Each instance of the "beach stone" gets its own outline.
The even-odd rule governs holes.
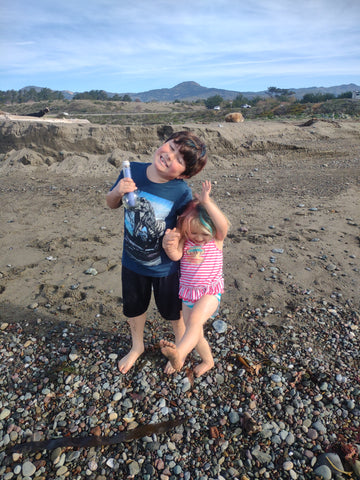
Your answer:
[[[289,471],[293,469],[294,465],[291,461],[285,461],[283,465],[283,469],[286,471]]]
[[[314,458],[314,454],[311,450],[307,449],[304,451],[304,455],[309,459],[310,459]]]
[[[4,480],[10,480],[14,478],[14,473],[12,472],[8,472],[2,477],[3,479]]]
[[[50,455],[51,460],[53,463],[55,465],[59,463],[61,457],[62,449],[59,447],[58,447],[51,452],[51,457]]]
[[[275,435],[271,438],[271,442],[276,445],[280,445],[282,443],[282,439],[281,439],[280,435],[277,434]]]
[[[112,458],[107,459],[106,461],[106,465],[113,469],[116,463],[116,460],[115,459],[111,457]]]
[[[319,420],[315,422],[314,422],[312,426],[317,432],[322,433],[322,434],[327,432],[327,430],[323,423]]]
[[[96,276],[98,273],[96,269],[91,267],[92,268],[90,268],[86,270],[85,271],[84,273],[88,275],[91,275]]]
[[[9,409],[5,408],[0,412],[0,420],[6,419],[6,418],[10,416],[11,412]]]
[[[93,460],[90,460],[88,464],[88,469],[89,467],[90,471],[96,471],[98,467],[98,465],[96,461],[92,459]]]
[[[28,477],[26,476],[31,477],[36,472],[36,468],[34,464],[33,463],[29,461],[25,461],[22,466],[22,472],[23,476]]]
[[[225,380],[224,376],[220,374],[216,374],[215,379],[216,377],[216,382],[219,386],[220,385],[224,384]]]
[[[318,476],[324,480],[331,480],[332,478],[332,472],[329,467],[326,466],[326,465],[322,465],[314,469],[314,474]]]
[[[239,412],[234,411],[230,411],[229,415],[229,419],[230,423],[234,424],[239,422],[240,421],[240,417],[238,413]]]
[[[191,384],[188,378],[187,377],[182,380],[183,385],[181,390],[184,394],[185,393],[191,389]]]
[[[280,383],[281,381],[282,380],[280,375],[276,374],[272,374],[271,376],[271,380],[275,383]]]
[[[74,450],[76,451],[72,451],[67,454],[66,461],[67,463],[71,463],[77,460],[81,455],[81,451],[79,450]]]
[[[5,446],[9,444],[10,442],[10,436],[9,434],[5,434],[5,436],[3,438],[3,445]]]
[[[61,466],[57,469],[56,474],[59,477],[64,476],[68,471],[68,467],[64,465]]]
[[[289,444],[289,446],[294,444],[295,442],[295,437],[292,432],[289,432],[285,440],[287,444],[288,446]]]
[[[138,463],[139,462],[133,461],[128,465],[129,471],[130,476],[134,476],[140,473],[140,467]]]
[[[251,451],[252,456],[256,458],[261,464],[269,464],[271,461],[271,455],[263,451],[256,447]]]
[[[215,320],[212,324],[213,327],[217,333],[221,334],[226,332],[228,328],[226,322],[225,322],[222,320]]]
[[[352,464],[352,467],[353,471],[357,478],[360,478],[360,460],[356,460],[355,463]],[[359,450],[359,445],[358,448]]]
[[[326,267],[326,269],[329,271],[333,271],[337,269],[335,268],[337,268],[335,264],[328,264]]]
[[[307,433],[308,438],[310,438],[312,440],[316,440],[318,437],[318,433],[314,428],[310,428]]]
[[[120,392],[116,392],[113,397],[113,401],[116,402],[118,402],[122,397],[122,393]]]
[[[342,462],[340,458],[337,454],[333,453],[324,453],[319,456],[317,461],[316,466],[326,466],[330,469],[332,473],[336,474],[340,471],[344,471],[344,468]]]

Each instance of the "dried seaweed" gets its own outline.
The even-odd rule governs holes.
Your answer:
[[[245,357],[240,356],[242,355],[237,355],[237,358],[239,362],[243,365],[246,371],[252,375],[258,375],[261,368],[262,368],[263,364],[262,363],[254,364],[256,365],[251,365]]]
[[[154,424],[148,424],[140,426],[130,431],[125,432],[112,436],[93,436],[75,437],[65,436],[42,441],[27,442],[22,444],[15,445],[8,449],[8,453],[12,453],[16,452],[21,453],[32,451],[52,450],[61,447],[69,447],[78,448],[95,447],[115,444],[132,441],[147,436],[154,434],[162,434],[179,425],[184,423],[189,419],[185,417]]]

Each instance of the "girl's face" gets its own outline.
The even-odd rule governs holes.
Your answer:
[[[193,220],[190,225],[190,231],[188,235],[188,238],[193,242],[199,245],[204,244],[209,242],[213,237],[208,230],[207,230],[200,224],[197,221]]]

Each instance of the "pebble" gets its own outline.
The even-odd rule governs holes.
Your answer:
[[[25,461],[22,466],[22,473],[24,477],[31,477],[36,472],[36,468],[34,464],[33,463],[29,461]]]
[[[119,402],[120,401],[122,397],[122,393],[120,392],[116,392],[113,397],[113,401],[115,402]]]
[[[326,466],[326,465],[322,465],[314,469],[314,474],[321,478],[323,480],[331,480],[332,478],[332,472],[329,467]]]
[[[140,468],[139,464],[135,461],[132,461],[129,465],[129,472],[130,476],[134,476],[138,474],[140,472]]]
[[[238,413],[235,411],[231,411],[229,414],[229,420],[231,424],[234,424],[239,422],[240,421],[240,417]]]
[[[1,409],[0,416],[0,420],[3,420],[10,416],[11,412],[9,409],[5,408],[2,411]]]
[[[88,268],[87,271],[86,269],[84,273],[88,275],[91,275],[96,276],[98,273],[96,269],[91,267],[92,268]]]
[[[227,330],[227,323],[222,320],[215,320],[212,325],[216,332],[220,334],[225,333]]]
[[[309,439],[314,440],[318,438],[318,433],[314,428],[310,428],[307,433],[308,438],[311,438]]]
[[[67,466],[62,465],[61,467],[57,469],[56,474],[59,477],[64,476],[68,471],[68,470]]]
[[[331,471],[331,472],[335,474],[339,472],[340,471],[344,471],[344,467],[339,456],[340,455],[338,455],[334,453],[324,453],[319,456],[316,463],[315,467],[324,466],[324,465],[328,467]]]
[[[320,433],[326,433],[327,429],[326,428],[322,422],[318,420],[319,421],[314,422],[313,425],[312,425],[315,430]]]

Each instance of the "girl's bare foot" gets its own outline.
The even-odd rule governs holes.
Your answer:
[[[137,351],[133,349],[131,349],[128,354],[123,357],[123,358],[119,360],[118,364],[118,368],[119,370],[122,374],[126,374],[134,364],[138,358],[143,352],[144,351]]]
[[[168,361],[165,367],[164,372],[165,373],[169,375],[173,374],[176,371],[171,364],[171,363],[172,362]]]
[[[168,358],[171,365],[175,371],[180,371],[183,365],[183,362],[181,362],[177,348],[175,344],[171,342],[164,340],[160,340],[160,344],[161,352]]]
[[[201,376],[208,371],[214,367],[214,362],[207,362],[203,361],[194,368],[194,374],[196,377],[200,377]]]

